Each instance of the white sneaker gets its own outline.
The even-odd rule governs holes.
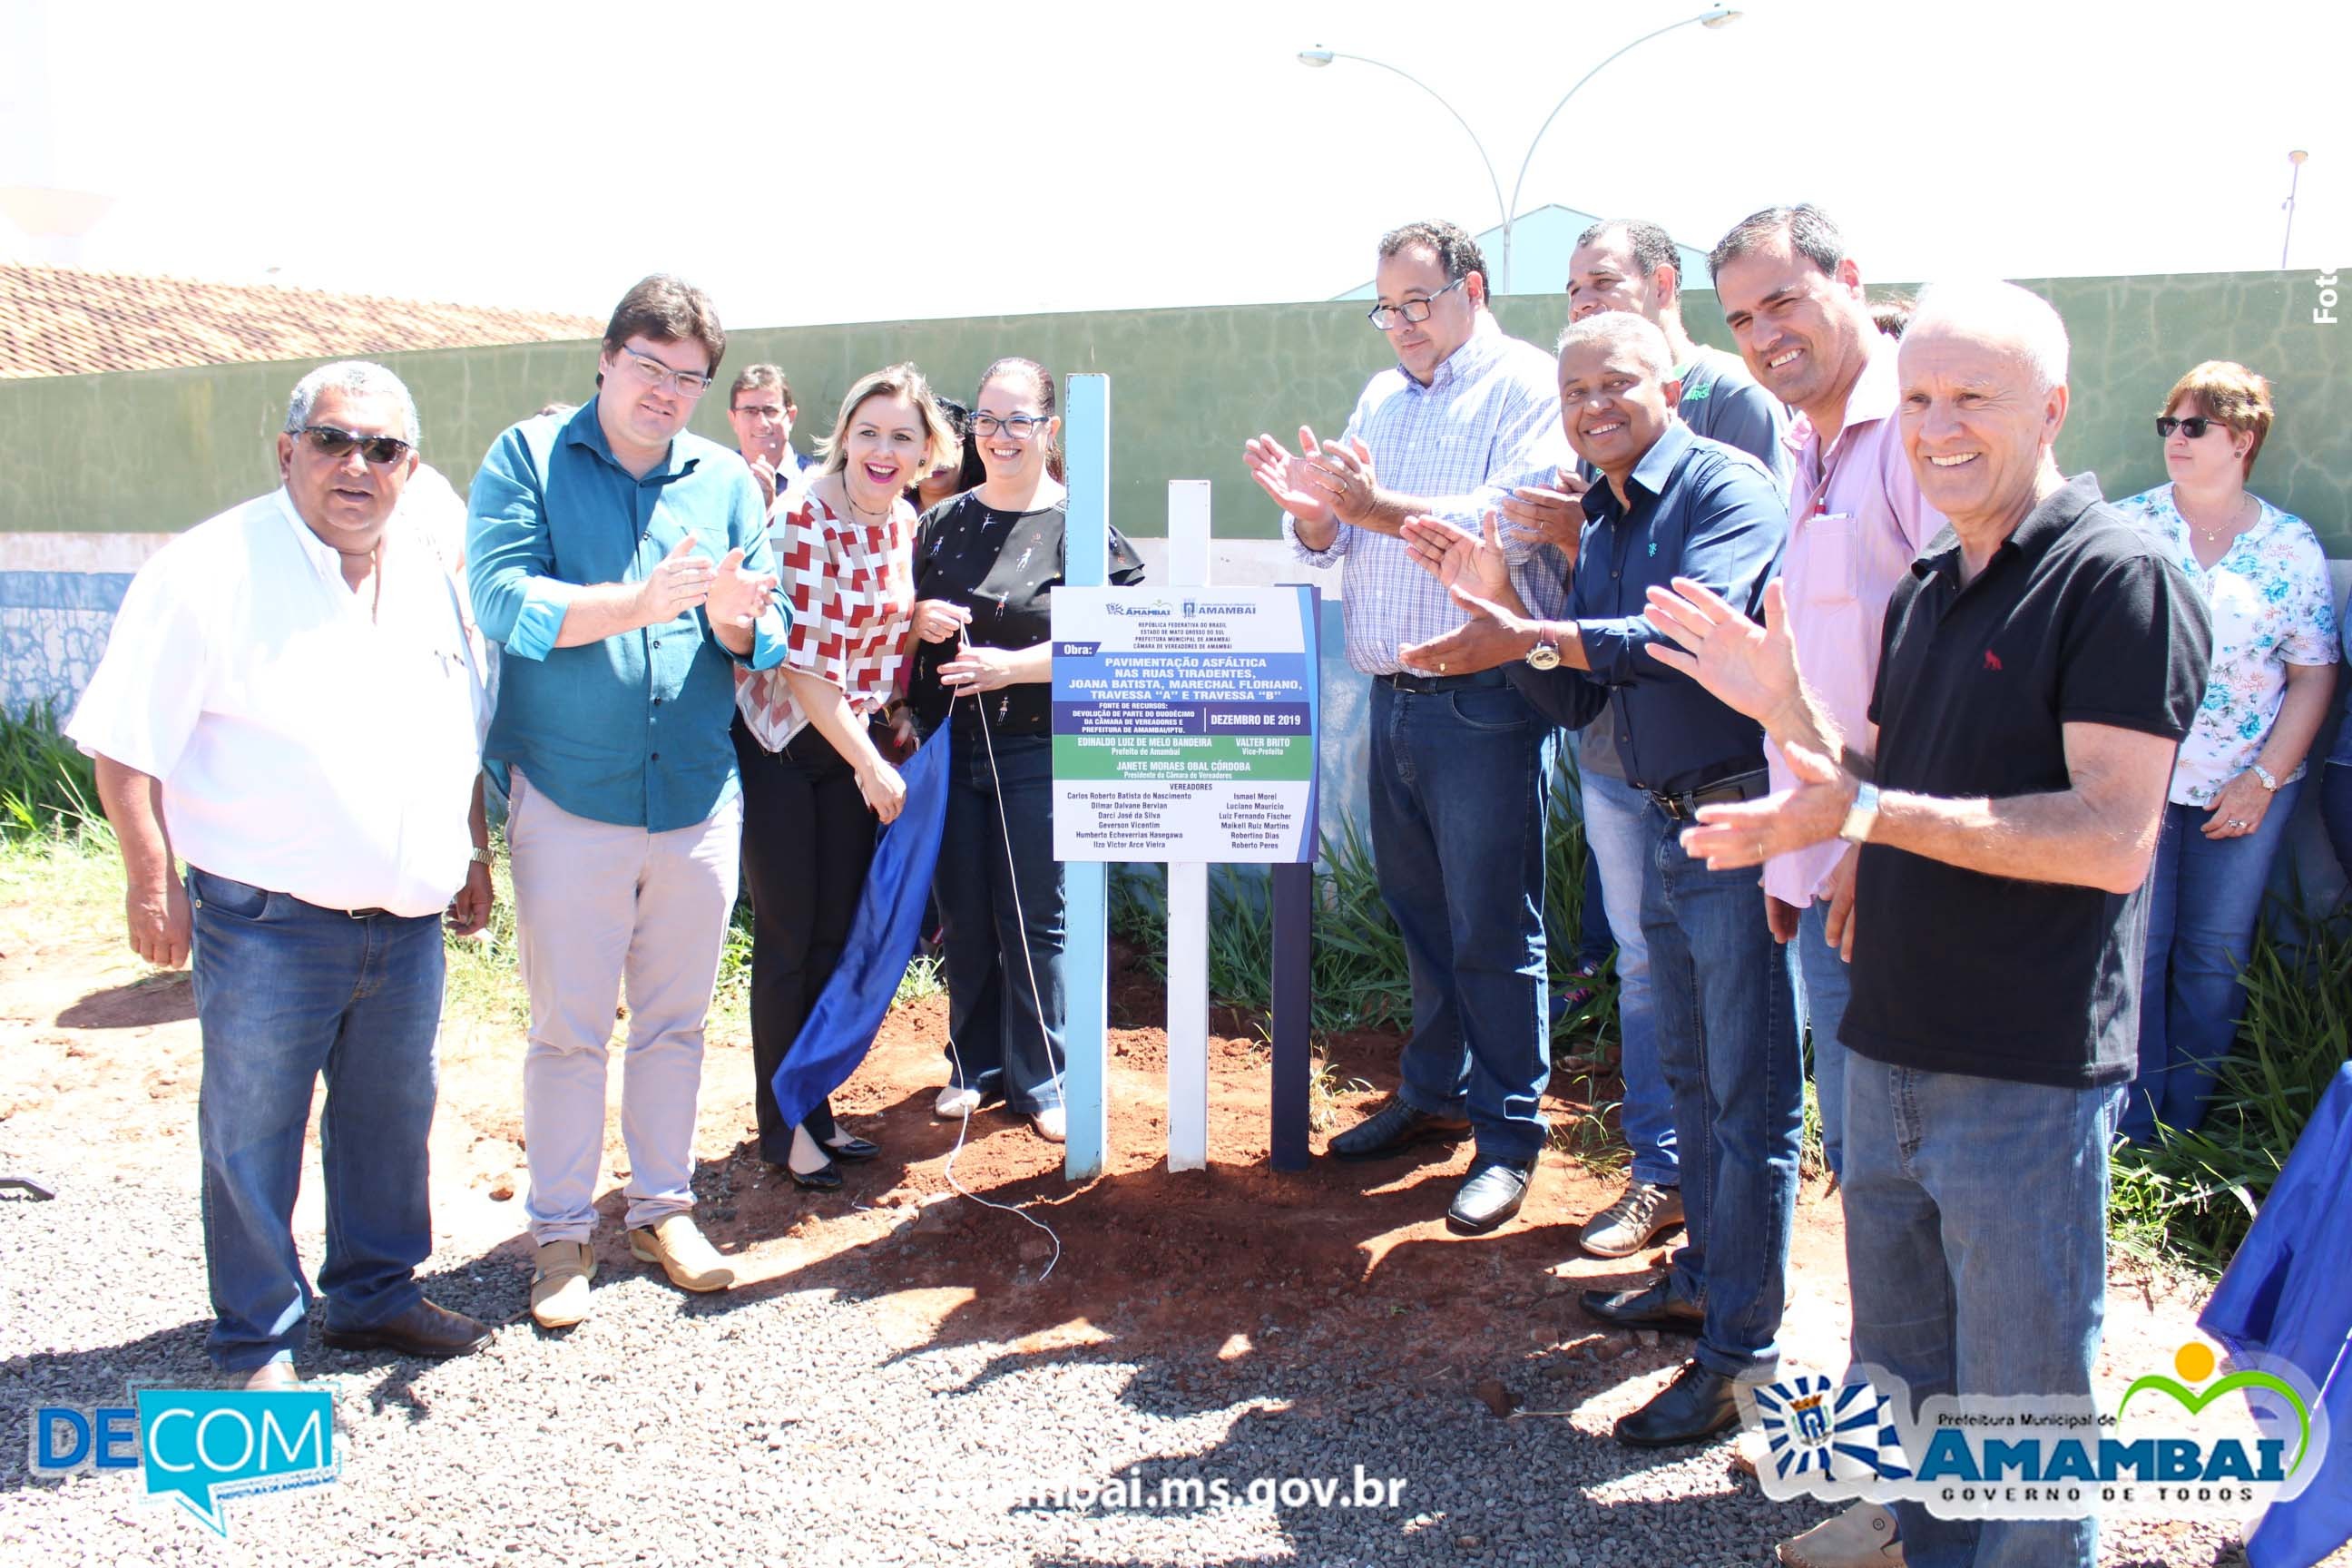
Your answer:
[[[941,1089],[935,1101],[934,1114],[937,1119],[946,1121],[959,1121],[973,1113],[980,1108],[982,1096],[976,1089],[951,1084]]]
[[[1788,1568],[1901,1568],[1906,1561],[1903,1546],[1895,1537],[1896,1522],[1890,1511],[1874,1502],[1858,1501],[1844,1511],[1777,1546],[1777,1561]]]
[[[1050,1142],[1058,1144],[1066,1142],[1066,1112],[1063,1107],[1056,1106],[1033,1114],[1029,1119],[1038,1136]]]

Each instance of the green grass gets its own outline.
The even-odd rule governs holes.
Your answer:
[[[2268,926],[2260,932],[2242,976],[2249,998],[2235,1052],[2221,1065],[2215,1100],[2201,1127],[2192,1133],[2162,1127],[2153,1147],[2120,1147],[2112,1166],[2111,1231],[2119,1246],[2214,1273],[2226,1267],[2322,1095],[2352,1050],[2352,922],[2317,918],[2307,907],[2295,923],[2307,936],[2302,948],[2289,951]]]

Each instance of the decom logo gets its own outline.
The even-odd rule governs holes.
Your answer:
[[[2264,1361],[2237,1367],[2217,1379],[2213,1351],[2193,1342],[2179,1348],[2172,1375],[2147,1374],[2130,1384],[2110,1414],[2092,1400],[2061,1396],[1929,1397],[1913,1418],[1903,1382],[1875,1369],[1860,1369],[1842,1383],[1802,1374],[1755,1391],[1747,1414],[1766,1438],[1769,1458],[1759,1477],[1769,1497],[1912,1501],[1944,1518],[2061,1518],[2117,1509],[2210,1510],[2232,1513],[2297,1496],[2315,1479],[2328,1440],[2326,1413],[2306,1376],[2288,1363]]]
[[[227,1536],[223,1500],[328,1483],[338,1475],[331,1388],[314,1386],[273,1391],[136,1389],[130,1407],[40,1406],[35,1411],[28,1468],[36,1478],[55,1479],[94,1470],[140,1469],[148,1500],[173,1500],[216,1535]]]

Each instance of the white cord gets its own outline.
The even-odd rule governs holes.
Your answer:
[[[1014,901],[1016,919],[1033,1000],[1038,1010],[1041,1039],[1059,1101],[1062,1092],[1060,1070],[1054,1066],[1049,1036],[1043,1022],[1043,999],[1037,989],[1033,956],[1029,947],[1010,838],[1011,833],[984,702],[975,700],[975,708],[988,756]],[[1037,1279],[1040,1285],[1049,1277],[1063,1253],[1061,1239],[1051,1226],[1026,1212],[1025,1205],[1009,1205],[986,1198],[964,1186],[955,1176],[954,1164],[964,1146],[978,1095],[974,1090],[974,1103],[964,1106],[956,1141],[942,1173],[953,1191],[983,1206],[1014,1215],[1045,1233],[1053,1245],[1053,1254]],[[966,1077],[953,1034],[951,1010],[948,1043],[956,1082],[964,1082]],[[955,701],[965,694],[960,691],[950,695],[950,709],[942,726],[952,727]]]

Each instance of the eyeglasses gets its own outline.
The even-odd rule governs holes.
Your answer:
[[[973,437],[982,439],[992,437],[1001,431],[1017,440],[1025,441],[1049,423],[1049,416],[1042,416],[1018,415],[1001,418],[988,414],[972,414],[969,420],[969,430]]]
[[[1427,298],[1407,300],[1395,306],[1379,305],[1367,313],[1367,319],[1377,329],[1383,331],[1391,330],[1400,323],[1418,324],[1429,319],[1436,299],[1463,286],[1468,277],[1466,273]]]
[[[713,385],[713,378],[708,374],[672,369],[655,357],[624,344],[621,351],[628,356],[632,370],[651,386],[670,388],[688,399],[698,399]]]
[[[414,449],[409,442],[388,436],[366,436],[331,426],[312,425],[303,426],[297,433],[309,438],[312,448],[321,456],[334,459],[345,458],[355,447],[361,451],[366,462],[375,466],[390,466],[399,461]]]
[[[2221,422],[2203,416],[2195,416],[2179,418],[2167,416],[2157,417],[2156,426],[2160,438],[2169,438],[2177,430],[2191,440],[2201,439],[2210,428],[2218,426]]]

